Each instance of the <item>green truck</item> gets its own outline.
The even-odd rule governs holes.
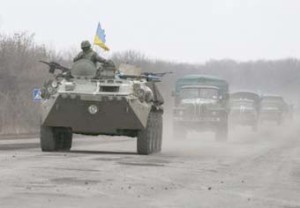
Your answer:
[[[279,95],[264,95],[262,98],[260,105],[260,122],[276,122],[280,126],[286,117],[288,110],[288,106],[283,97]]]
[[[175,98],[175,107],[173,113],[173,124],[174,136],[178,138],[185,138],[188,132],[193,131],[211,131],[215,132],[215,138],[219,141],[227,140],[228,136],[228,125],[229,103],[229,85],[226,80],[211,76],[195,74],[196,75],[188,75],[181,78],[176,81],[175,91],[173,94]]]
[[[239,125],[246,126],[250,126],[254,132],[258,130],[259,109],[260,103],[260,96],[255,92],[247,90],[240,90],[230,94],[230,108],[231,108],[230,112],[229,119],[231,126],[235,126]]]

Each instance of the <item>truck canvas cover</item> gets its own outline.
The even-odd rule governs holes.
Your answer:
[[[192,85],[196,85],[213,86],[218,87],[223,93],[227,93],[229,88],[228,85],[227,81],[224,80],[213,76],[203,75],[187,75],[177,80],[175,88],[176,92],[176,94],[178,94],[181,88],[185,86]]]

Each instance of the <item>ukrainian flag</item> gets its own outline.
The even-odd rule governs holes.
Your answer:
[[[98,23],[98,25],[95,37],[94,38],[94,45],[97,45],[104,49],[105,51],[109,51],[110,50],[105,44],[106,40],[106,36],[105,32],[101,27],[100,23]]]

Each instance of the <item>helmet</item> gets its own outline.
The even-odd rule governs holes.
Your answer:
[[[86,40],[87,41],[82,41],[81,44],[81,48],[83,49],[87,49],[91,47],[91,46],[90,42]]]

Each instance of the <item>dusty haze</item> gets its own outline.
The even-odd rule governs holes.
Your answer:
[[[95,207],[138,208],[143,207],[206,208],[225,207],[300,208],[300,142],[299,137],[300,113],[300,30],[298,26],[300,17],[300,1],[294,0],[163,0],[142,1],[136,0],[121,1],[73,0],[66,1],[54,0],[29,0],[25,1],[13,0],[8,1],[0,0],[0,184],[0,207],[14,208],[18,207]],[[80,41],[87,39],[92,41],[99,20],[106,31],[108,45],[112,50],[105,54],[100,48],[94,47],[105,58],[113,60],[118,67],[122,62],[140,67],[145,72],[173,72],[163,77],[158,86],[165,99],[163,123],[163,145],[161,153],[149,155],[138,155],[136,149],[136,138],[104,136],[75,136],[71,152],[41,152],[39,140],[40,121],[39,117],[40,103],[32,101],[32,90],[41,87],[45,81],[52,78],[47,67],[38,61],[55,61],[70,68],[74,56],[80,49]],[[229,126],[229,139],[218,143],[211,132],[200,133],[193,130],[188,132],[186,138],[178,138],[173,132],[174,87],[176,80],[187,74],[201,74],[219,76],[229,82],[231,92],[241,89],[255,91],[261,95],[268,94],[282,95],[286,101],[294,106],[293,118],[288,118],[281,126],[271,122],[260,124],[257,132],[253,132],[250,127]]]

